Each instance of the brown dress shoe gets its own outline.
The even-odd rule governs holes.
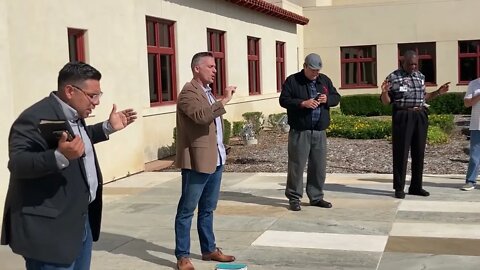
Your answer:
[[[181,258],[177,260],[177,269],[180,270],[194,270],[194,267],[192,263],[188,257],[181,257]]]
[[[222,251],[218,248],[216,248],[216,249],[214,252],[208,253],[202,255],[202,260],[207,261],[212,261],[210,260],[221,262],[231,262],[235,260],[235,257],[230,255],[226,255],[222,253]]]

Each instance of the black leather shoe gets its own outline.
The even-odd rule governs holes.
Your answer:
[[[329,202],[322,199],[321,200],[315,201],[310,203],[311,206],[315,206],[323,208],[331,208],[332,206],[333,205]]]
[[[402,199],[406,198],[405,197],[405,192],[402,190],[396,190],[395,193],[395,198]]]
[[[291,201],[293,202],[289,202],[289,209],[292,211],[300,211],[301,209],[300,202],[298,201]]]
[[[431,194],[427,191],[423,189],[417,190],[410,190],[410,188],[408,194],[413,195],[423,196],[426,197],[430,195]]]

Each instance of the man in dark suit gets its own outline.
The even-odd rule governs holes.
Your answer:
[[[202,52],[194,55],[191,64],[193,75],[191,82],[186,83],[179,95],[177,105],[177,127],[176,166],[182,169],[182,191],[177,210],[175,225],[177,267],[180,270],[193,270],[194,267],[190,260],[190,231],[193,214],[198,205],[197,227],[202,255],[202,260],[227,262],[234,261],[236,257],[223,254],[216,246],[213,228],[213,213],[218,202],[222,173],[226,158],[226,152],[223,143],[223,121],[221,115],[226,113],[224,106],[230,101],[237,87],[231,86],[226,87],[224,97],[217,101],[211,92],[210,84],[214,81],[216,70],[215,61],[213,55],[207,52]]]
[[[27,269],[90,269],[92,242],[99,239],[102,205],[102,177],[93,144],[107,140],[110,134],[126,127],[136,119],[136,111],[129,109],[117,112],[115,103],[108,120],[94,125],[87,126],[84,120],[99,103],[102,94],[100,86],[101,73],[88,64],[77,62],[67,63],[60,71],[58,78],[58,89],[20,114],[11,127],[9,138],[9,159],[10,181],[5,204],[1,238],[1,244],[10,246],[14,252],[24,257]],[[61,132],[57,142],[52,145],[47,139],[50,134],[41,134],[39,130],[41,120],[65,120],[65,131]]]

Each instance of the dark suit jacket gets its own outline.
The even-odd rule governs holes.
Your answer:
[[[197,81],[193,80],[184,86],[178,97],[177,103],[176,132],[176,164],[177,168],[190,169],[200,172],[210,174],[216,171],[218,153],[216,133],[216,127],[213,119],[222,115],[226,112],[222,103],[218,101],[211,105],[201,85]]]
[[[9,158],[8,167],[10,171],[10,180],[5,205],[1,237],[1,244],[10,246],[14,252],[28,258],[54,263],[69,264],[73,262],[78,255],[80,251],[84,234],[85,218],[88,213],[94,241],[98,240],[100,230],[102,203],[102,178],[94,149],[95,161],[99,183],[96,198],[93,202],[89,204],[89,188],[82,158],[71,160],[69,166],[62,170],[58,169],[53,149],[49,148],[47,143],[38,130],[39,120],[65,120],[66,118],[60,105],[54,97],[50,96],[38,102],[27,109],[16,119],[11,128],[9,138]],[[85,127],[92,144],[109,139],[103,131],[102,123]]]

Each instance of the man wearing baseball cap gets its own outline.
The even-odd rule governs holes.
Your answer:
[[[284,82],[279,100],[281,106],[287,109],[288,123],[290,127],[288,142],[288,170],[285,194],[289,201],[290,211],[301,211],[301,199],[303,195],[303,173],[308,159],[306,192],[311,205],[324,208],[331,208],[332,204],[324,199],[323,188],[326,176],[326,131],[330,122],[329,108],[339,104],[340,96],[329,78],[320,72],[323,64],[319,54],[311,53],[305,57],[303,68],[300,72],[290,75]]]

